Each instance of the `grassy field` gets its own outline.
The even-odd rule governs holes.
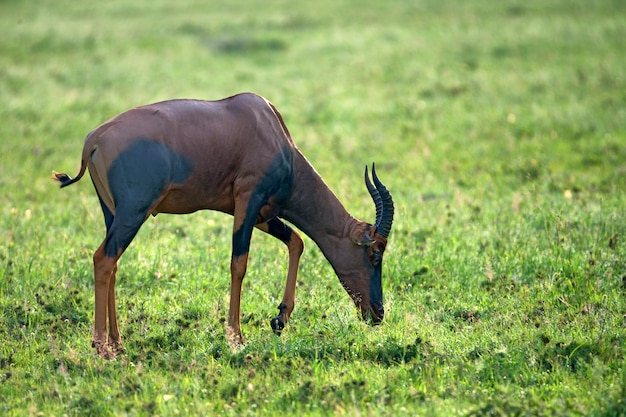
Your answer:
[[[87,2],[53,1],[2,1],[0,7],[0,234],[0,414],[8,416],[235,415],[626,416],[626,22],[626,3],[618,0],[443,1],[435,0],[362,2],[320,0],[312,4],[289,1],[177,2],[158,0]],[[105,233],[98,201],[88,180],[61,191],[50,180],[51,170],[77,172],[84,136],[104,120],[133,106],[175,97],[216,99],[242,91],[254,91],[270,99],[281,111],[295,141],[354,216],[373,222],[375,209],[362,182],[363,167],[373,160],[396,202],[396,216],[385,258],[383,282],[387,313],[383,326],[365,326],[319,250],[308,239],[299,274],[297,306],[281,338],[273,335],[268,324],[282,296],[288,257],[282,244],[255,234],[242,303],[245,346],[233,352],[224,337],[229,289],[231,217],[211,212],[149,219],[121,261],[116,290],[126,352],[114,361],[101,360],[90,346],[93,315],[92,255]]]

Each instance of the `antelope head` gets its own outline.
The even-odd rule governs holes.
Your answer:
[[[383,256],[392,225],[394,212],[394,204],[391,194],[377,176],[374,165],[372,165],[372,173],[373,185],[370,180],[367,167],[364,176],[366,186],[375,204],[376,210],[376,219],[374,225],[364,222],[358,222],[351,232],[350,248],[345,248],[350,254],[345,257],[351,260],[348,274],[336,271],[342,284],[353,300],[356,306],[360,311],[363,319],[371,324],[378,324],[383,320],[384,314],[382,283],[382,270]]]

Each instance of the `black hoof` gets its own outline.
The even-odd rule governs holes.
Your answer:
[[[275,334],[279,336],[284,328],[284,323],[281,319],[280,317],[276,317],[272,319],[270,323],[274,333]]]

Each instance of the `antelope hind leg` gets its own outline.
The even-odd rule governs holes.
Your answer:
[[[122,341],[119,329],[117,316],[115,290],[117,266],[117,262],[114,267],[109,286],[108,305],[109,333],[108,346],[113,354],[114,355],[122,353],[124,349],[123,348]]]
[[[109,342],[107,332],[107,314],[111,311],[107,311],[110,307],[110,302],[109,298],[111,281],[113,280],[116,259],[104,255],[104,242],[94,254],[94,280],[95,302],[95,311],[94,332],[93,336],[92,347],[95,347],[98,355],[107,359],[111,359],[116,355],[109,350]]]

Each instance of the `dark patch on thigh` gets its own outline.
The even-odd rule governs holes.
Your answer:
[[[187,158],[175,152],[162,143],[147,139],[137,139],[115,159],[109,167],[107,175],[116,206],[129,204],[146,209],[154,203],[168,183],[182,184],[192,172],[192,164]]]
[[[114,256],[129,245],[147,216],[148,211],[163,192],[166,186],[171,183],[182,183],[189,177],[193,168],[191,163],[188,159],[172,150],[162,143],[147,139],[136,139],[130,146],[121,153],[109,166],[107,174],[116,209],[115,215],[111,216],[110,212],[103,207],[107,229],[105,252],[107,256]]]
[[[280,204],[289,198],[293,184],[293,155],[290,147],[285,147],[275,158],[253,191],[249,200],[244,221],[238,230],[233,233],[233,257],[242,255],[248,252],[252,230],[257,221],[257,217],[262,208],[272,196],[276,204]]]
[[[128,247],[143,223],[145,216],[138,213],[130,214],[122,211],[118,211],[114,218],[111,226],[107,232],[106,241],[104,249],[105,255],[109,257],[115,257],[119,255]]]
[[[100,195],[96,186],[92,178],[92,184],[93,184],[100,203],[104,218],[106,228],[107,232],[107,234],[113,222],[114,218],[114,216],[110,209],[107,207]]]

